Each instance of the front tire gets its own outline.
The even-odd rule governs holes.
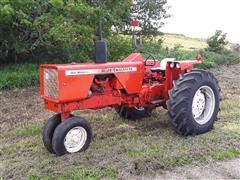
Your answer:
[[[45,147],[50,153],[54,153],[54,151],[52,147],[52,139],[54,131],[56,128],[61,122],[61,114],[57,114],[53,116],[49,119],[48,120],[45,124],[43,129],[42,136],[43,143]]]
[[[92,129],[90,125],[85,119],[78,117],[71,117],[65,121],[60,124],[55,130],[53,135],[52,144],[53,149],[56,154],[56,155],[60,156],[69,153],[75,153],[85,151],[89,146],[92,140]]]
[[[217,117],[219,110],[219,94],[220,90],[218,82],[212,73],[206,71],[200,70],[195,70],[181,76],[179,80],[175,81],[173,88],[169,92],[169,100],[167,101],[168,113],[170,120],[171,125],[176,132],[182,135],[194,135],[201,134],[207,132],[212,129],[215,121]]]

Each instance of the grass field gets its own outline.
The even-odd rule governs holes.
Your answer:
[[[0,138],[0,176],[4,179],[25,179],[23,178],[36,179],[40,178],[47,179],[115,179],[119,178],[124,179],[138,178],[146,176],[151,177],[165,170],[170,170],[178,166],[201,164],[232,158],[240,157],[240,80],[239,72],[240,64],[229,66],[223,66],[218,69],[212,70],[216,75],[219,80],[222,91],[222,96],[220,120],[216,122],[215,127],[212,131],[206,134],[194,137],[183,137],[176,134],[169,126],[166,116],[166,111],[162,109],[155,110],[151,117],[142,121],[134,122],[129,122],[120,118],[112,109],[107,109],[96,111],[79,111],[74,114],[87,118],[92,125],[94,132],[94,139],[90,147],[86,152],[58,157],[47,152],[42,143],[41,136],[43,124],[52,114],[52,113],[43,109],[42,101],[39,99],[38,88],[19,89],[0,92],[0,127],[1,131]]]
[[[163,46],[171,48],[173,48],[177,45],[181,45],[183,50],[194,50],[203,49],[207,47],[207,44],[205,39],[192,38],[184,36],[184,35],[171,34],[167,34],[163,36],[163,40],[164,40]]]

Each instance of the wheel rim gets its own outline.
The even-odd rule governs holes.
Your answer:
[[[83,127],[79,126],[80,127],[75,127],[70,130],[66,135],[64,141],[64,145],[66,149],[69,153],[73,153],[77,152],[81,150],[85,144],[87,139],[87,133],[85,129]]]
[[[144,111],[146,109],[143,107],[135,107],[136,110],[140,111]]]
[[[210,121],[215,109],[215,96],[213,90],[208,86],[201,86],[196,92],[193,99],[192,106],[192,113],[193,117],[198,124],[203,125]]]

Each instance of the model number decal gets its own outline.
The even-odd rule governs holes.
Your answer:
[[[130,72],[135,72],[137,71],[137,67],[125,67],[121,68],[112,68],[100,69],[96,69],[80,70],[66,70],[65,75],[68,76],[86,75],[99,74],[108,74],[113,73]]]

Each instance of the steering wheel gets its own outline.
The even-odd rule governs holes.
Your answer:
[[[145,66],[155,66],[156,64],[156,60],[154,56],[152,54],[148,53],[147,52],[148,56],[145,61],[144,64],[145,62]],[[149,61],[151,57],[151,60],[154,60],[154,63],[149,65],[147,63],[148,59]]]

